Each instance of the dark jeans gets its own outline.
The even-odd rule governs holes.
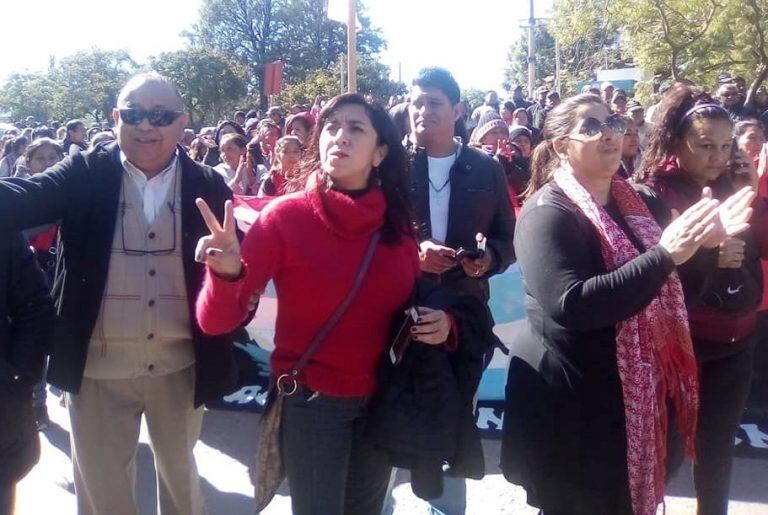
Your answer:
[[[753,352],[756,336],[754,335],[739,342],[727,344],[697,340],[693,343],[699,368],[700,394],[700,403],[696,444],[697,461],[693,470],[698,503],[698,515],[727,515],[732,463],[732,454],[739,425],[743,414],[750,388]]]
[[[315,394],[305,389],[300,389],[297,393],[285,399],[281,431],[282,449],[291,495],[293,515],[368,515],[380,513],[388,485],[391,469],[386,455],[366,442],[362,436],[367,398],[341,398]]]

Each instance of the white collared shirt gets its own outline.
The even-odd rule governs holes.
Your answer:
[[[143,211],[148,225],[152,225],[157,214],[164,205],[167,197],[169,188],[173,181],[175,174],[178,173],[178,155],[175,154],[168,166],[159,173],[150,179],[144,173],[128,160],[124,153],[120,151],[120,158],[123,168],[136,185],[143,200]]]

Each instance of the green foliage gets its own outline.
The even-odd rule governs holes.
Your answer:
[[[346,48],[346,27],[342,24],[327,19],[325,2],[317,0],[204,0],[200,10],[200,20],[187,35],[193,46],[204,48],[215,48],[239,61],[251,70],[251,89],[256,96],[262,88],[264,65],[275,60],[282,60],[285,65],[285,82],[296,84],[301,82],[310,74],[319,69],[331,70]],[[358,54],[362,60],[378,53],[386,46],[379,29],[374,28],[365,14],[362,3],[358,2],[358,15],[362,28],[358,33]]]
[[[330,70],[325,68],[321,68],[312,71],[306,75],[304,79],[287,86],[278,97],[277,102],[284,106],[290,106],[296,104],[312,104],[318,95],[333,96],[340,93],[340,78],[338,73],[334,73]]]
[[[106,51],[95,48],[87,51],[81,51],[62,59],[59,63],[52,62],[47,72],[24,74],[12,74],[0,90],[0,107],[11,112],[13,118],[20,118],[31,115],[40,120],[65,120],[75,118],[89,118],[99,121],[109,120],[119,89],[136,69],[136,64],[125,51]]]
[[[321,68],[310,71],[303,79],[286,86],[277,100],[282,105],[286,107],[296,104],[312,104],[318,95],[333,96],[341,93],[339,64],[335,63],[329,68]],[[403,94],[406,90],[405,84],[396,82],[389,79],[389,68],[381,63],[369,59],[359,62],[358,75],[358,92],[369,95],[386,102],[389,96]]]
[[[593,65],[610,68],[629,57],[640,68],[653,72],[657,80],[686,78],[705,86],[713,86],[716,75],[725,72],[752,80],[751,92],[755,90],[768,74],[768,46],[766,39],[768,12],[768,0],[570,0],[556,0],[554,8],[553,33],[569,51],[577,47],[587,48],[587,53],[594,52],[597,59],[586,59]],[[563,62],[565,67],[571,71],[586,68]],[[593,43],[603,41],[608,54]]]
[[[393,95],[400,95],[406,93],[408,87],[403,83],[390,80],[390,67],[372,59],[364,59],[359,62],[358,73],[358,91],[362,93],[371,95],[375,98],[381,99],[385,104],[389,97]]]
[[[116,103],[116,98],[120,88],[137,69],[137,65],[125,51],[109,51],[92,48],[91,50],[78,52],[61,60],[47,75],[55,85],[52,101],[52,116],[57,119],[81,118],[89,115],[97,121],[111,120],[112,110]]]
[[[486,91],[474,88],[467,88],[461,90],[461,100],[467,100],[472,110],[479,106],[483,104],[485,99]]]
[[[603,68],[607,69],[631,66],[631,61],[622,52],[620,33],[609,7],[616,2],[630,2],[635,0],[555,0],[554,15],[550,25],[550,33],[560,43],[561,65],[561,84],[565,94],[575,93],[578,82],[595,80],[595,70]]]
[[[537,69],[536,78],[537,76],[536,86],[546,84],[551,86],[554,82],[556,65],[555,40],[546,25],[540,24],[534,30],[535,52]],[[527,85],[528,75],[528,33],[526,30],[509,48],[507,59],[507,65],[504,71],[504,80],[503,85],[506,90],[511,90],[514,84]]]
[[[191,125],[196,126],[204,122],[213,123],[221,119],[228,118],[238,106],[243,105],[242,101],[247,93],[248,69],[216,51],[191,49],[164,53],[149,59],[149,67],[172,80],[180,90],[190,116]]]
[[[10,112],[11,119],[17,120],[32,115],[38,120],[48,120],[51,116],[51,102],[55,85],[46,73],[32,73],[28,74],[12,74],[0,90],[0,109]]]

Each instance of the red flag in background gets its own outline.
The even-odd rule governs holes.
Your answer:
[[[283,72],[284,67],[283,62],[279,60],[265,65],[265,70],[263,92],[266,97],[279,94],[282,90]]]
[[[260,197],[252,196],[234,195],[234,215],[239,229],[244,232],[248,231],[258,217],[260,211],[272,200],[277,197]]]

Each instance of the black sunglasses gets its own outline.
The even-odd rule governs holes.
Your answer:
[[[589,117],[584,120],[577,132],[580,135],[586,136],[588,138],[593,138],[597,136],[602,136],[603,132],[603,128],[607,128],[612,133],[623,136],[627,132],[628,126],[628,122],[625,117],[618,115],[611,115],[603,122],[593,117]]]
[[[131,125],[138,125],[146,118],[152,126],[165,127],[170,125],[184,112],[164,109],[156,109],[148,110],[140,108],[126,108],[119,110],[120,117],[124,123]]]

